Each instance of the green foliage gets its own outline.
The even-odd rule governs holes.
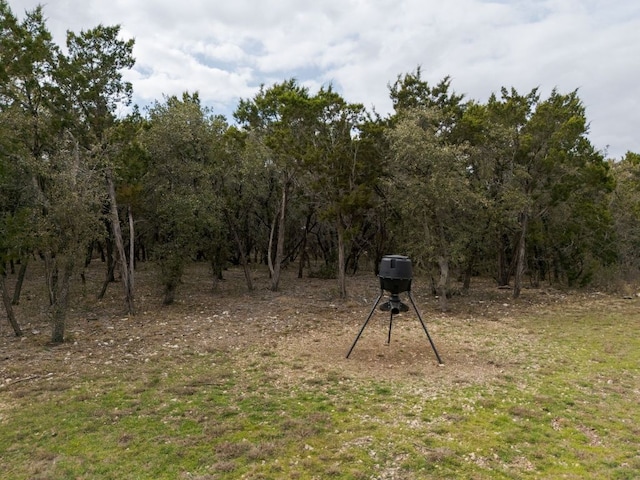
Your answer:
[[[272,248],[276,244],[276,254],[268,253],[274,264],[273,272],[274,284],[279,264],[285,260],[285,251],[292,250],[291,256],[296,254],[297,245],[303,245],[303,258],[312,249],[320,250],[325,260],[333,256],[339,258],[337,265],[340,289],[346,296],[345,279],[346,257],[349,252],[352,263],[357,265],[357,258],[370,244],[372,227],[371,218],[378,200],[376,191],[380,182],[383,157],[377,149],[382,138],[381,127],[376,131],[373,126],[376,122],[367,115],[362,105],[348,103],[330,86],[321,88],[314,95],[292,79],[266,89],[263,87],[253,99],[241,101],[235,115],[245,133],[263,146],[264,169],[272,175],[266,179],[273,187],[266,191],[270,194],[263,223],[275,227],[269,230]],[[320,233],[328,232],[332,239],[323,245]],[[306,228],[315,228],[313,233]]]
[[[439,114],[433,110],[409,112],[398,121],[390,137],[397,172],[389,183],[394,199],[398,201],[398,209],[406,218],[401,227],[406,236],[406,248],[417,261],[424,264],[435,263],[439,257],[446,257],[458,264],[463,260],[472,225],[468,222],[482,200],[473,193],[467,178],[464,148],[450,145],[433,130],[423,128],[423,124],[434,122],[433,116]]]
[[[614,184],[606,162],[586,138],[587,129],[584,108],[575,91],[565,95],[553,90],[548,99],[541,99],[536,88],[524,96],[513,90],[502,89],[501,97],[492,96],[485,106],[474,104],[465,112],[462,131],[474,146],[473,170],[479,192],[483,191],[489,208],[488,238],[502,239],[491,248],[505,257],[500,263],[503,267],[496,277],[506,284],[510,275],[507,267],[514,262],[508,255],[516,255],[520,233],[525,232],[527,243],[527,266],[532,277],[543,278],[575,284],[587,282],[594,269],[614,261],[616,255],[611,240],[613,234],[611,218],[608,212],[609,195]]]
[[[483,197],[479,191],[474,191],[469,162],[473,153],[457,132],[465,108],[461,97],[449,91],[449,82],[446,78],[434,89],[422,80],[419,69],[415,75],[408,75],[397,81],[392,90],[392,97],[395,101],[396,113],[388,133],[390,148],[390,164],[387,182],[390,202],[398,213],[399,219],[396,223],[401,248],[413,258],[417,265],[429,268],[436,265],[440,272],[438,287],[442,309],[447,309],[446,302],[450,268],[461,267],[469,261],[469,246],[477,241],[474,237],[483,221],[482,211]]]
[[[132,84],[123,80],[122,71],[133,67],[135,61],[132,55],[134,39],[124,40],[119,39],[120,26],[99,26],[76,34],[68,30],[66,42],[68,55],[60,57],[57,76],[62,95],[58,109],[65,114],[69,127],[74,129],[84,145],[88,147],[105,141],[104,134],[114,124],[115,113],[119,106],[129,105],[132,93]]]
[[[265,145],[269,150],[269,162],[276,169],[289,175],[295,175],[295,170],[299,168],[304,157],[310,140],[310,131],[313,121],[313,110],[309,108],[310,96],[307,88],[300,86],[295,79],[290,79],[281,83],[277,83],[268,88],[262,86],[257,94],[250,100],[241,100],[234,114],[236,119],[243,128],[254,130],[261,138]]]
[[[41,198],[43,209],[33,233],[38,239],[38,247],[50,252],[73,252],[78,255],[92,240],[104,237],[104,225],[102,221],[102,210],[106,197],[106,191],[102,186],[102,180],[92,168],[91,160],[80,153],[76,144],[70,143],[66,148],[62,148],[46,170],[47,188],[42,194]]]
[[[122,81],[121,70],[133,66],[131,54],[133,42],[118,40],[119,27],[100,27],[77,35],[68,33],[67,54],[54,44],[45,24],[42,7],[27,12],[24,21],[19,23],[4,0],[0,5],[0,54],[3,66],[0,78],[0,118],[3,132],[9,138],[2,142],[3,163],[10,159],[12,177],[1,185],[3,196],[12,190],[20,193],[8,203],[2,202],[4,219],[29,219],[5,223],[21,227],[11,235],[7,247],[23,254],[35,248],[48,259],[47,282],[54,314],[54,342],[63,340],[69,280],[79,257],[83,257],[87,245],[96,239],[104,237],[103,208],[106,196],[101,170],[107,161],[108,152],[104,135],[113,122],[115,107],[130,96],[131,86]]]
[[[143,178],[144,216],[148,225],[146,233],[147,242],[152,254],[162,264],[162,281],[167,293],[172,293],[179,282],[184,263],[195,257],[199,251],[219,240],[219,232],[223,228],[222,213],[217,180],[223,169],[222,159],[216,155],[223,140],[225,125],[223,119],[213,115],[201,105],[198,95],[185,93],[182,98],[168,97],[163,104],[157,103],[149,110],[149,125],[142,133],[142,141],[148,156],[148,168]],[[165,303],[171,303],[172,297],[165,297]]]
[[[308,255],[337,260],[338,276],[343,284],[346,265],[356,267],[361,254],[376,259],[391,250],[409,253],[419,265],[452,268],[454,273],[489,272],[505,286],[515,274],[528,273],[535,282],[544,279],[572,285],[586,284],[603,268],[619,263],[629,276],[636,270],[638,243],[632,174],[639,157],[631,151],[619,165],[611,164],[589,143],[587,114],[576,90],[563,95],[555,89],[544,99],[537,88],[523,94],[505,87],[481,104],[454,92],[448,76],[433,86],[423,79],[421,66],[388,84],[394,114],[384,119],[366,112],[362,105],[350,103],[329,85],[313,92],[293,78],[260,89],[253,98],[240,101],[234,115],[239,126],[231,128],[202,103],[197,93],[169,97],[152,105],[144,117],[136,108],[124,119],[116,119],[116,111],[131,102],[132,87],[122,73],[134,65],[134,39],[122,39],[120,27],[100,25],[78,33],[68,32],[64,50],[57,46],[47,28],[43,7],[36,7],[19,21],[5,0],[0,0],[0,189],[2,257],[13,258],[33,249],[46,249],[53,259],[57,251],[110,234],[98,226],[103,219],[101,176],[113,171],[118,201],[131,208],[143,241],[157,259],[206,257],[220,268],[228,260],[247,263],[249,256],[274,261],[275,268]],[[523,247],[525,264],[520,270],[519,253]]]
[[[451,129],[464,112],[464,95],[458,95],[451,91],[451,79],[448,75],[440,81],[435,87],[430,86],[422,77],[422,70],[419,66],[415,72],[399,75],[393,85],[389,85],[390,96],[394,110],[399,115],[405,110],[426,109],[432,109],[442,112],[442,116],[438,120],[438,126],[442,131]]]
[[[611,170],[616,182],[612,197],[610,210],[615,226],[616,237],[615,242],[619,250],[622,274],[625,279],[636,282],[640,266],[640,155],[628,152],[620,162],[611,163]]]
[[[335,279],[337,270],[335,263],[335,261],[327,263],[322,263],[316,267],[311,269],[309,273],[309,278],[331,279]]]

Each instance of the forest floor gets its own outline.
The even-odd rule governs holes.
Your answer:
[[[230,268],[215,285],[205,263],[190,266],[171,306],[162,306],[162,291],[154,264],[140,264],[136,272],[136,316],[125,315],[120,282],[111,283],[103,300],[96,299],[104,277],[104,265],[96,262],[74,283],[64,344],[51,345],[46,291],[41,264],[32,262],[15,314],[25,334],[19,339],[0,315],[0,470],[7,479],[92,478],[140,479],[309,478],[388,479],[449,478],[635,478],[640,468],[640,411],[636,408],[640,401],[640,298],[631,290],[624,295],[593,291],[565,291],[548,286],[524,289],[518,299],[489,281],[474,278],[469,294],[451,297],[448,312],[441,312],[422,277],[413,278],[413,296],[444,365],[438,362],[414,309],[394,317],[388,346],[389,313],[376,309],[349,358],[345,358],[380,293],[378,279],[367,271],[348,278],[348,300],[339,299],[336,279],[298,278],[293,270],[284,270],[279,292],[270,291],[266,269],[254,270],[254,291],[248,293],[241,269]]]
[[[515,301],[510,289],[498,289],[492,281],[476,279],[467,295],[452,297],[447,313],[439,312],[438,303],[420,277],[413,280],[413,297],[446,369],[440,370],[433,349],[406,294],[400,294],[410,311],[393,317],[390,345],[386,345],[390,314],[377,308],[348,359],[346,355],[370,312],[380,291],[378,280],[372,273],[362,273],[348,278],[348,300],[339,299],[336,279],[299,278],[293,270],[284,270],[278,293],[269,289],[270,281],[265,268],[254,272],[254,291],[248,293],[242,271],[235,268],[226,270],[222,281],[214,282],[206,264],[195,264],[186,272],[173,305],[164,307],[154,264],[140,264],[136,276],[136,316],[125,316],[120,282],[111,283],[103,300],[95,299],[104,276],[103,265],[94,262],[85,273],[86,283],[75,280],[67,324],[66,343],[55,346],[49,344],[50,335],[45,286],[40,265],[32,263],[19,303],[14,309],[25,336],[16,339],[6,320],[0,323],[0,385],[18,380],[35,382],[45,380],[52,375],[80,376],[97,365],[126,365],[164,355],[176,358],[196,352],[236,350],[259,346],[289,358],[304,361],[308,369],[332,370],[363,378],[427,380],[439,385],[475,382],[503,373],[507,365],[518,365],[527,360],[511,350],[514,344],[536,337],[536,333],[522,326],[519,318],[565,305],[576,311],[591,311],[611,297],[598,292],[571,293],[551,288],[525,288]],[[284,377],[293,377],[304,372],[300,369],[286,372]]]
[[[156,268],[151,264],[141,264],[136,273],[136,316],[126,315],[120,282],[111,283],[103,300],[95,299],[104,276],[103,265],[95,262],[85,273],[86,283],[74,281],[64,344],[51,346],[45,286],[40,264],[31,263],[19,305],[13,308],[25,335],[17,339],[5,319],[0,324],[0,384],[22,378],[41,379],[60,369],[47,366],[47,359],[56,359],[64,352],[64,370],[73,375],[96,364],[111,365],[126,364],[136,360],[147,361],[168,352],[175,356],[183,352],[235,349],[259,345],[290,357],[302,357],[315,368],[337,369],[359,377],[404,378],[426,375],[440,381],[463,382],[495,375],[501,364],[519,359],[501,358],[500,353],[508,351],[515,335],[528,334],[520,330],[515,318],[550,308],[560,303],[570,303],[573,308],[593,309],[606,295],[596,292],[572,294],[550,288],[524,288],[520,299],[514,300],[510,289],[498,289],[492,281],[476,279],[468,295],[452,297],[447,313],[439,312],[438,303],[420,277],[413,280],[413,297],[448,374],[437,373],[438,362],[408,297],[401,293],[402,301],[409,306],[409,311],[393,317],[390,345],[386,345],[390,314],[377,308],[349,358],[345,357],[380,293],[378,280],[373,274],[363,273],[348,278],[349,298],[339,299],[336,279],[300,278],[291,270],[284,270],[278,293],[271,291],[266,268],[254,272],[254,291],[248,292],[242,271],[235,268],[226,270],[222,281],[214,282],[206,264],[195,264],[188,269],[179,288],[173,305],[163,306]],[[482,337],[491,337],[493,344],[491,358],[483,358],[476,329],[477,321],[482,321]],[[385,292],[380,305],[388,299]],[[9,276],[8,287],[14,286]]]

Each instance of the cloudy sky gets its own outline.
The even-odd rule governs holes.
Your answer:
[[[62,46],[66,30],[78,31],[98,26],[119,24],[124,38],[135,38],[136,67],[125,76],[134,84],[134,102],[143,106],[168,95],[199,91],[202,101],[230,119],[239,99],[252,97],[261,84],[269,85],[293,77],[314,91],[320,86],[331,84],[350,102],[359,102],[383,115],[391,111],[387,85],[401,75],[421,67],[423,78],[433,85],[449,74],[454,91],[482,102],[503,86],[525,93],[538,86],[544,98],[555,87],[563,94],[577,89],[586,107],[592,143],[613,158],[620,158],[627,151],[640,152],[640,1],[632,0],[314,0],[106,0],[8,0],[13,13],[20,16],[42,3],[48,27]]]

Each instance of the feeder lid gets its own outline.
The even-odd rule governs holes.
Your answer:
[[[411,261],[407,256],[397,255],[387,255],[382,258],[379,267],[379,278],[399,279],[403,279],[407,280],[412,278],[412,265]]]

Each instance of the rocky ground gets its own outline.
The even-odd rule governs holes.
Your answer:
[[[151,362],[169,356],[177,363],[189,361],[191,355],[227,351],[249,359],[255,355],[277,354],[289,367],[279,375],[280,381],[296,381],[296,377],[314,372],[337,372],[352,378],[403,379],[420,378],[421,386],[429,378],[435,391],[439,385],[468,384],[501,374],[513,366],[536,361],[525,357],[531,350],[518,350],[514,345],[540,342],[539,332],[523,325],[520,318],[534,313],[539,314],[558,308],[586,308],[605,297],[597,293],[567,293],[549,288],[525,289],[518,300],[512,299],[510,290],[497,289],[490,281],[475,280],[469,295],[452,297],[448,313],[438,312],[438,304],[419,277],[414,278],[413,295],[444,365],[440,366],[414,310],[394,316],[390,344],[386,345],[390,315],[377,309],[349,358],[345,358],[379,293],[379,284],[374,274],[364,273],[348,279],[348,300],[338,299],[336,280],[308,278],[298,279],[294,271],[285,271],[279,293],[269,290],[269,279],[264,269],[254,272],[256,289],[252,292],[247,292],[241,269],[225,270],[225,279],[214,285],[206,265],[197,265],[189,270],[172,306],[161,306],[161,289],[155,280],[156,272],[151,264],[141,264],[136,274],[136,316],[124,315],[120,283],[111,284],[104,300],[95,300],[104,274],[103,266],[96,262],[86,273],[87,283],[75,282],[73,304],[69,313],[66,343],[55,346],[49,344],[50,330],[47,318],[44,283],[38,265],[32,265],[16,313],[25,335],[16,339],[5,318],[0,322],[0,390],[37,384],[55,379],[62,380],[60,389],[73,380],[117,368],[135,369],[136,364]]]

